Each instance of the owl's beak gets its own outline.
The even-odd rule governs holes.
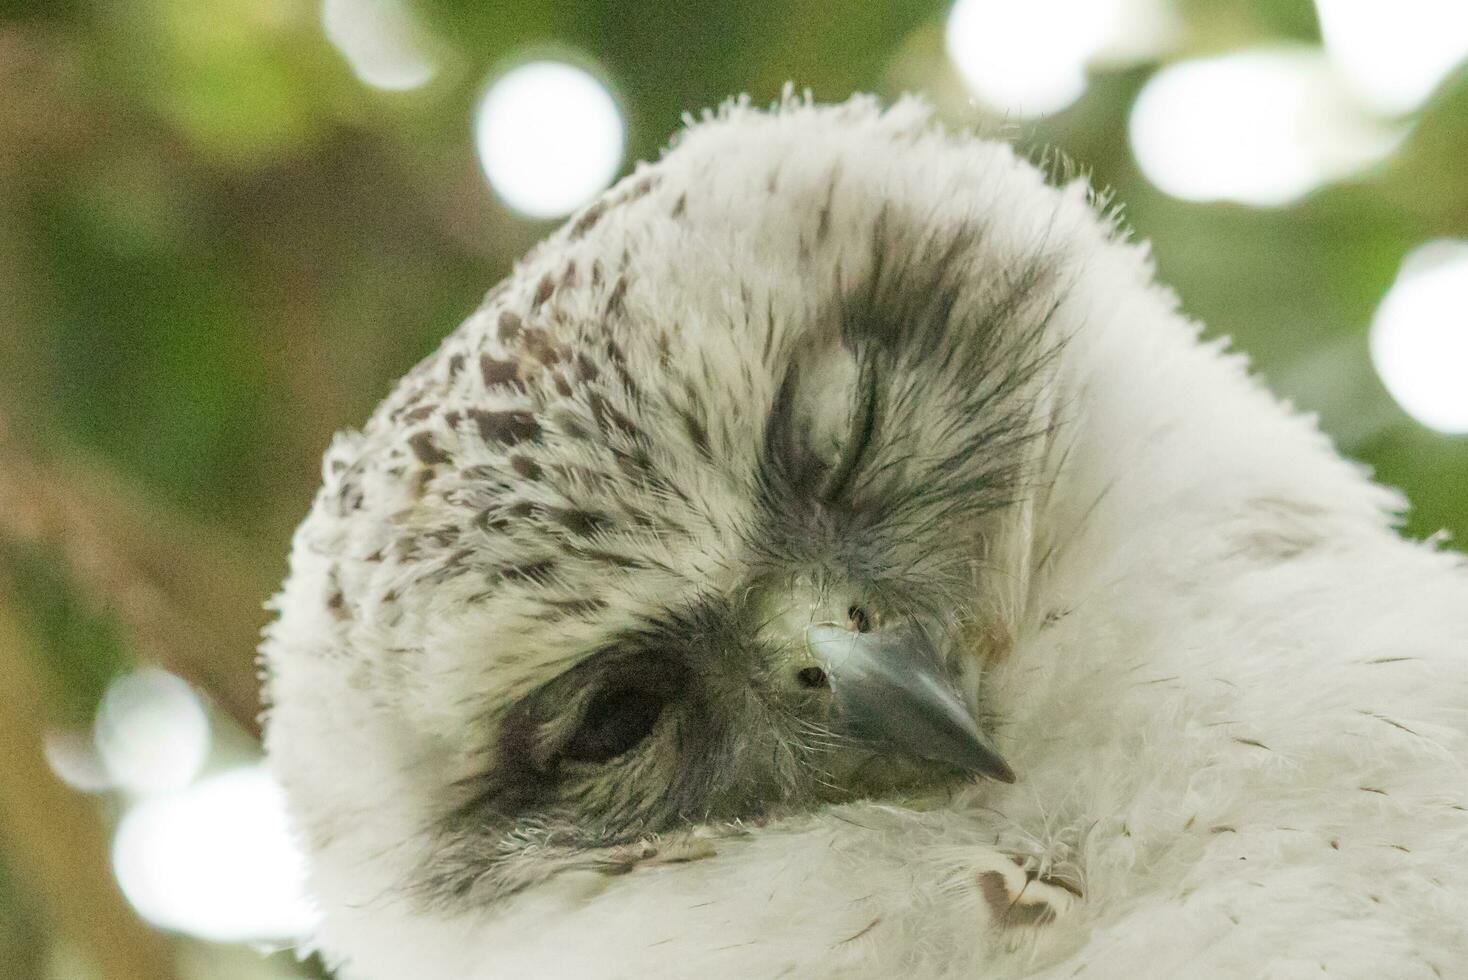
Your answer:
[[[947,764],[1007,783],[1015,782],[1014,772],[986,738],[948,680],[933,645],[921,630],[901,628],[859,633],[829,622],[810,626],[806,632],[807,649],[826,672],[840,724],[849,736],[910,757]]]

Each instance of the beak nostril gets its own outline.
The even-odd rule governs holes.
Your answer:
[[[815,666],[810,666],[797,671],[797,677],[802,686],[811,689],[817,689],[830,687],[826,672],[822,668]]]

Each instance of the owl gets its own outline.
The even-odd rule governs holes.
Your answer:
[[[943,128],[920,100],[822,105],[790,96],[766,111],[739,100],[704,118],[534,249],[441,347],[408,374],[361,429],[335,438],[262,647],[269,761],[284,787],[322,920],[312,940],[344,978],[1231,978],[1468,976],[1468,574],[1461,556],[1395,533],[1404,502],[1338,454],[1312,423],[1270,395],[1223,342],[1206,340],[1154,278],[1150,257],[1081,179],[1057,180],[1001,142]]]

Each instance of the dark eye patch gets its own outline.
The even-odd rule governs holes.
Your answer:
[[[669,616],[668,620],[625,634],[539,686],[505,709],[487,767],[462,782],[463,802],[456,807],[446,826],[475,828],[476,834],[510,826],[536,812],[559,812],[565,806],[608,835],[611,825],[595,803],[608,788],[587,770],[628,754],[676,711],[692,713],[706,723],[681,732],[676,751],[689,759],[703,759],[717,729],[686,650],[688,637],[707,638],[715,633],[707,618]],[[701,807],[707,770],[697,765],[667,767],[675,778],[672,786],[659,774],[642,782],[615,786],[622,802],[613,822],[619,827],[639,826],[656,811],[665,820],[669,813],[696,812]]]
[[[632,688],[619,688],[603,692],[595,697],[588,708],[580,726],[561,752],[562,759],[581,762],[602,763],[623,755],[645,739],[652,731],[666,704],[666,698],[658,693]]]

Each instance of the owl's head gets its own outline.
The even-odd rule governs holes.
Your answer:
[[[961,781],[1014,778],[992,738],[981,673],[1025,612],[1036,551],[1033,529],[1066,410],[1052,384],[1071,331],[1095,305],[1082,262],[1108,237],[1081,189],[1056,190],[1005,145],[945,135],[913,101],[884,112],[861,98],[831,109],[793,101],[768,115],[736,105],[688,131],[659,163],[642,167],[536,249],[441,348],[407,376],[360,433],[340,435],[325,458],[323,486],[295,541],[291,570],[266,642],[270,755],[285,784],[326,911],[404,896],[426,908],[488,906],[569,869],[625,872],[627,848],[652,836],[733,827],[855,798],[932,794]]]

